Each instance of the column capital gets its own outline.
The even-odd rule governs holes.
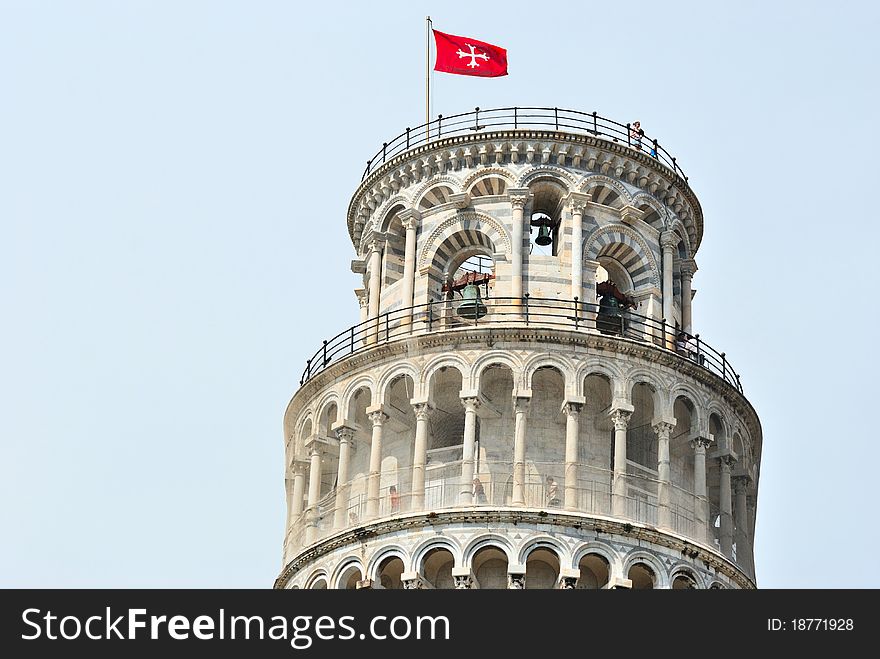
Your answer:
[[[751,483],[752,479],[750,475],[743,473],[737,473],[732,476],[732,479],[736,492],[739,493],[746,491],[748,487]]]
[[[366,289],[360,288],[362,289],[355,289],[355,294],[358,300],[359,306],[360,308],[364,308],[368,307],[369,300],[369,296]]]
[[[514,396],[513,401],[513,405],[514,413],[528,413],[531,399],[530,397]]]
[[[676,425],[675,420],[663,419],[654,423],[652,427],[653,431],[657,434],[659,438],[669,439],[669,436]]]
[[[631,417],[633,410],[629,410],[622,408],[618,408],[610,411],[610,416],[613,422],[616,431],[627,429],[629,418]]]
[[[713,440],[707,437],[701,436],[697,436],[690,440],[691,447],[696,451],[700,449],[704,451],[710,446]]]
[[[374,253],[381,252],[385,244],[386,240],[385,236],[381,234],[375,234],[369,238],[366,244],[369,252]]]
[[[663,249],[671,249],[675,247],[679,242],[679,238],[677,234],[673,231],[665,231],[660,234],[660,244]]]
[[[568,400],[562,403],[561,409],[562,413],[568,416],[572,416],[577,417],[580,413],[583,407],[584,403],[582,401]]]
[[[466,191],[461,193],[455,193],[449,196],[449,200],[455,207],[459,209],[463,209],[467,208],[470,204],[470,196]]]
[[[466,412],[471,412],[476,413],[482,403],[481,397],[476,396],[468,396],[460,398],[461,403],[465,409]]]
[[[693,259],[682,259],[680,263],[680,270],[682,277],[692,278],[695,273],[698,269],[696,263]]]
[[[452,567],[452,575],[454,583],[454,589],[478,589],[479,585],[470,568],[464,567]]]
[[[355,434],[356,430],[352,427],[345,425],[345,421],[340,423],[333,424],[332,429],[340,443],[340,444],[347,443],[351,443]]]
[[[529,188],[508,188],[508,197],[511,203],[512,207],[522,209],[530,198],[531,194]]]
[[[719,456],[719,461],[721,469],[728,472],[734,467],[737,461],[737,456],[731,453],[727,453]]]
[[[428,402],[421,402],[412,404],[417,421],[427,421],[430,417],[434,410],[434,409]]]
[[[384,409],[382,405],[376,405],[369,407],[366,411],[369,419],[374,427],[381,426],[388,417],[388,415],[384,413]]]
[[[294,459],[291,464],[291,469],[294,475],[301,474],[299,475],[304,475],[309,465],[307,461],[296,459]]]
[[[583,214],[583,213],[590,202],[590,196],[582,193],[572,192],[567,196],[566,200],[568,208],[572,214]]]
[[[401,222],[406,229],[410,229],[409,223],[416,223],[411,227],[414,228],[421,219],[421,213],[417,210],[413,208],[407,208],[397,213],[397,217],[401,220]]]
[[[525,566],[521,565],[513,565],[508,568],[508,589],[525,589],[525,578],[526,580]]]

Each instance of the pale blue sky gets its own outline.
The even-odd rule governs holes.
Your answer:
[[[327,337],[357,321],[345,212],[366,160],[390,137],[424,120],[424,15],[431,13],[436,29],[500,44],[509,50],[510,76],[492,80],[435,74],[434,113],[453,114],[478,106],[539,105],[595,111],[623,122],[637,119],[679,159],[704,207],[705,237],[697,258],[695,326],[707,340],[727,352],[763,422],[764,450],[758,512],[756,563],[763,587],[880,587],[873,553],[878,540],[874,410],[877,404],[876,219],[869,197],[876,188],[879,5],[867,2],[628,2],[503,2],[83,1],[0,0],[0,435],[0,586],[65,586],[269,587],[280,569],[284,514],[282,413],[297,385],[305,358]]]

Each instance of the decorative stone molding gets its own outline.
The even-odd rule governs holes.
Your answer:
[[[600,226],[593,230],[585,239],[583,257],[584,261],[597,261],[601,250],[604,246],[599,240],[604,234],[615,233],[630,239],[631,243],[630,247],[644,260],[649,272],[649,281],[654,287],[660,288],[660,271],[653,252],[643,237],[631,227],[618,223]],[[624,242],[617,239],[608,244]]]
[[[525,589],[525,583],[526,575],[523,573],[508,573],[508,589]]]
[[[500,222],[486,213],[475,211],[466,211],[457,213],[439,224],[430,234],[423,246],[416,266],[420,271],[430,265],[434,253],[442,242],[441,238],[447,230],[457,225],[464,229],[465,222],[478,223],[487,227],[490,231],[483,230],[482,226],[469,228],[475,230],[480,230],[492,241],[495,251],[502,249],[505,253],[509,253],[511,249],[511,241],[506,230]]]

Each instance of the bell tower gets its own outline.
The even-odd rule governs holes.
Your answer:
[[[307,359],[299,387],[285,411],[287,519],[278,588],[754,588],[753,539],[762,438],[760,423],[725,352],[702,337],[692,315],[694,260],[703,235],[703,212],[686,175],[665,146],[624,124],[590,113],[552,108],[504,108],[443,117],[390,139],[369,162],[350,202],[347,217],[360,310],[359,322],[322,342]]]

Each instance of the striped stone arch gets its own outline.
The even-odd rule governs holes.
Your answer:
[[[613,224],[597,228],[585,241],[584,261],[595,261],[604,255],[616,260],[626,269],[633,282],[634,291],[646,285],[660,286],[660,274],[654,255],[643,238],[631,228],[620,224]]]
[[[643,220],[658,231],[663,231],[669,221],[669,214],[667,209],[656,199],[652,196],[644,192],[640,192],[633,196],[631,204],[644,213]]]
[[[595,174],[585,178],[581,183],[579,187],[580,192],[590,195],[593,202],[616,208],[620,208],[626,205],[632,205],[633,197],[624,185],[615,179],[601,174]],[[608,192],[595,195],[594,190],[599,187],[605,188]]]
[[[674,232],[681,239],[680,242],[684,244],[684,248],[685,254],[683,258],[693,258],[693,252],[691,248],[690,238],[684,225],[680,220],[676,218],[670,222],[669,229]],[[681,256],[679,253],[674,254],[677,258]]]
[[[500,167],[489,167],[482,168],[465,178],[461,186],[463,191],[470,192],[472,197],[475,195],[472,189],[485,179],[500,179],[504,184],[505,190],[515,184],[515,178],[508,170]],[[476,196],[485,196],[478,193]],[[499,195],[504,193],[495,193]]]
[[[501,252],[508,256],[511,251],[511,240],[506,230],[499,221],[484,213],[470,211],[457,213],[439,224],[432,232],[426,241],[419,258],[418,265],[419,270],[436,263],[438,259],[438,252],[442,251],[448,255],[450,248],[464,239],[474,242],[462,243],[460,247],[469,244],[478,245],[489,249],[491,253]],[[457,234],[461,235],[447,247],[447,241]]]
[[[555,181],[564,187],[569,191],[574,190],[578,187],[578,180],[570,172],[563,168],[547,165],[539,165],[530,168],[521,174],[517,182],[516,188],[526,188],[537,179],[548,178]]]
[[[390,212],[400,205],[404,208],[411,208],[411,200],[408,196],[401,194],[397,194],[387,201],[378,209],[374,215],[377,218],[378,230],[383,233],[387,230],[390,223],[397,213]]]

